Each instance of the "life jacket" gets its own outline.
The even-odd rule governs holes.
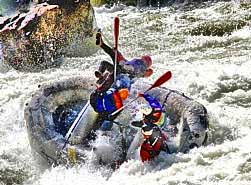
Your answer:
[[[147,69],[147,67],[144,62],[140,59],[132,59],[134,60],[124,62],[123,64],[125,67],[125,69],[128,64],[128,66],[132,66],[133,67],[133,71],[127,71],[125,70],[125,72],[131,74],[132,76],[143,77]]]
[[[91,101],[95,101],[94,110],[100,113],[101,112],[106,112],[111,113],[115,111],[123,106],[121,97],[119,95],[118,91],[116,89],[112,88],[109,89],[109,90],[104,93],[103,92],[100,96],[96,96],[96,100],[93,100]]]
[[[154,124],[158,125],[160,128],[164,127],[167,121],[166,114],[165,112],[161,112],[161,114],[158,120],[158,122],[157,120]]]
[[[158,140],[157,139],[156,145],[153,146],[149,143],[145,142],[141,145],[140,154],[140,155],[142,162],[149,161],[153,159],[154,158],[159,155],[160,151],[161,142]]]
[[[144,128],[144,132],[142,132],[143,135],[145,139],[141,146],[140,151],[141,160],[144,162],[144,161],[148,161],[151,160],[157,156],[158,156],[161,151],[163,151],[169,153],[170,153],[170,151],[165,141],[167,140],[167,136],[161,130],[157,125],[153,124],[145,123],[145,127],[142,127],[142,131]],[[146,133],[146,132],[151,134],[145,137],[144,133]]]
[[[154,158],[159,155],[159,154],[162,149],[161,147],[162,147],[164,140],[163,142],[162,134],[160,130],[157,126],[153,126],[153,132],[151,136],[149,138],[145,139],[141,146],[140,153],[141,159],[143,162],[146,161],[152,160]]]

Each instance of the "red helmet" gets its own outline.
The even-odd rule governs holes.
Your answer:
[[[144,77],[148,77],[152,75],[153,74],[153,70],[150,68],[149,68],[145,71],[144,76]]]
[[[143,60],[147,67],[148,69],[152,64],[152,60],[150,56],[149,55],[145,55],[140,58]]]

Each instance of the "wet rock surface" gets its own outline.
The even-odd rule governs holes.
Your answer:
[[[25,11],[23,10],[9,17],[0,17],[0,56],[3,61],[17,70],[34,72],[60,65],[63,57],[81,57],[86,56],[86,40],[92,36],[93,32],[93,22],[94,16],[92,7],[88,1],[78,0],[79,1],[69,0],[63,1],[48,1],[48,3],[34,4],[28,9]]]

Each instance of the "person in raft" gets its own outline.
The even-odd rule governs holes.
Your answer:
[[[99,90],[95,90],[90,96],[90,103],[94,110],[99,114],[97,123],[96,124],[93,129],[94,131],[98,129],[102,130],[103,131],[110,131],[113,125],[113,120],[119,115],[122,110],[115,114],[116,115],[110,116],[110,114],[111,114],[122,107],[123,107],[123,103],[127,98],[129,94],[129,92],[128,88],[120,88],[122,89],[112,87],[107,90],[108,91],[102,92],[97,91]]]
[[[143,105],[140,109],[140,111],[143,115],[143,119],[139,121],[133,121],[132,120],[131,125],[136,127],[140,127],[144,140],[140,148],[140,155],[141,159],[143,162],[152,160],[158,156],[161,151],[165,152],[170,153],[169,149],[165,141],[167,140],[167,136],[162,132],[160,127],[159,126],[160,123],[162,123],[164,118],[163,115],[164,114],[160,103],[152,96],[148,94],[145,94],[139,93],[138,97],[142,97],[149,103],[145,105]]]

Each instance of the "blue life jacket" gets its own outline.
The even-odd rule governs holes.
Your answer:
[[[115,111],[123,106],[122,101],[116,89],[112,88],[109,89],[109,90],[105,92],[102,96],[98,96],[96,100],[96,105],[95,110],[98,112],[106,112],[111,113]]]

